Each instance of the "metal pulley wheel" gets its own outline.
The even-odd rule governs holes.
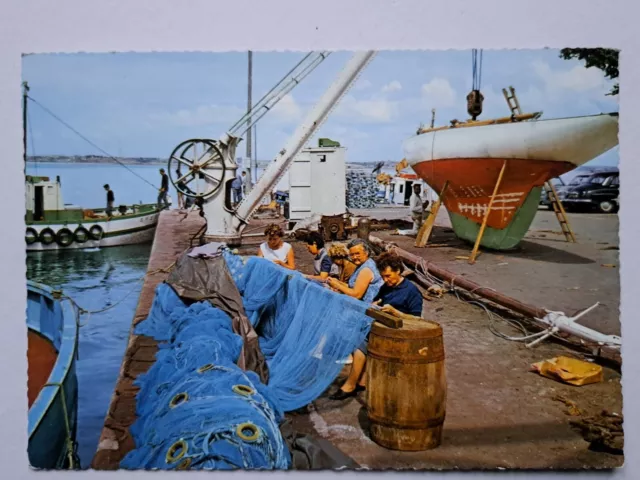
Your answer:
[[[467,110],[469,114],[472,118],[474,120],[482,113],[484,96],[482,94],[479,90],[472,90],[467,96]]]
[[[182,142],[173,150],[168,162],[168,174],[171,182],[179,193],[191,198],[204,199],[209,197],[216,193],[222,186],[226,170],[226,166],[222,153],[214,140],[202,139],[193,139]],[[197,180],[204,180],[206,186],[201,189]]]

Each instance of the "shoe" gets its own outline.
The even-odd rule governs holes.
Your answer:
[[[335,400],[344,400],[351,397],[355,397],[360,392],[366,390],[366,387],[360,386],[362,385],[357,385],[353,391],[347,392],[340,388],[333,394],[328,399]]]
[[[338,389],[335,393],[330,396],[328,399],[341,401],[351,397],[355,397],[358,393],[357,388],[352,391],[348,392],[343,391],[342,389]]]

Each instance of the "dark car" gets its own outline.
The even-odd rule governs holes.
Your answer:
[[[600,170],[578,174],[574,177],[565,190],[559,193],[559,197],[566,210],[577,210],[583,208],[594,209],[602,213],[616,213],[619,208],[619,171],[616,169]]]
[[[550,210],[554,210],[549,199],[545,188],[543,187],[541,190],[539,206],[546,206]],[[566,185],[561,178],[557,177],[559,178],[554,178],[550,180],[551,183],[555,189],[559,197],[560,193],[566,188]]]

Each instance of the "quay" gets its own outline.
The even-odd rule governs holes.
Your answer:
[[[443,327],[446,357],[447,403],[442,443],[438,448],[422,452],[401,452],[384,449],[371,440],[363,395],[341,402],[329,400],[328,394],[342,382],[350,367],[346,366],[331,388],[308,406],[287,415],[297,431],[327,440],[366,469],[481,469],[504,468],[533,469],[614,468],[623,465],[623,456],[592,449],[570,421],[599,415],[603,410],[622,413],[621,375],[617,369],[604,367],[604,381],[592,385],[577,387],[550,380],[530,371],[530,364],[562,355],[581,358],[580,354],[560,342],[546,341],[534,348],[496,336],[491,330],[514,334],[510,326],[489,317],[483,309],[460,300],[450,293],[438,298],[428,298],[423,303],[423,318],[436,321]],[[583,322],[611,334],[620,334],[618,269],[604,266],[617,262],[617,238],[609,238],[611,232],[617,232],[617,215],[572,216],[572,224],[579,240],[579,244],[564,244],[549,229],[557,228],[550,212],[539,212],[524,243],[524,251],[483,253],[474,267],[455,260],[455,256],[468,255],[470,247],[454,240],[444,217],[436,222],[432,243],[448,246],[414,249],[412,238],[395,235],[390,231],[375,234],[468,278],[541,307],[563,309],[566,313],[591,305],[596,298],[606,304]],[[135,378],[153,365],[157,345],[152,339],[132,334],[134,326],[146,318],[152,304],[155,287],[167,278],[166,269],[188,248],[191,239],[205,222],[195,212],[186,217],[174,210],[161,213],[149,263],[148,271],[133,320],[130,337],[92,467],[101,470],[118,469],[120,460],[135,446],[128,430],[135,420],[136,396]],[[304,242],[293,241],[297,270],[310,274],[312,261]],[[375,218],[406,217],[406,209],[387,209],[368,212]],[[241,254],[255,254],[261,237],[253,237],[250,244],[239,249]],[[251,228],[267,222],[255,220]]]

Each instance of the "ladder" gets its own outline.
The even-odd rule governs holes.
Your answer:
[[[563,233],[567,241],[573,243],[577,243],[575,236],[571,228],[565,211],[554,187],[550,181],[544,183],[544,186],[547,196],[553,208],[555,214],[560,224]]]
[[[547,181],[544,185],[545,191],[560,225],[563,233],[567,241],[573,243],[577,243],[575,236],[571,228],[563,206],[557,195],[557,193],[551,182]],[[518,115],[523,114],[514,88],[510,86],[508,91],[503,87],[502,92],[513,115]]]
[[[508,105],[512,115],[521,115],[522,111],[518,100],[516,94],[515,90],[511,85],[508,92],[506,88],[502,89],[503,94]]]

